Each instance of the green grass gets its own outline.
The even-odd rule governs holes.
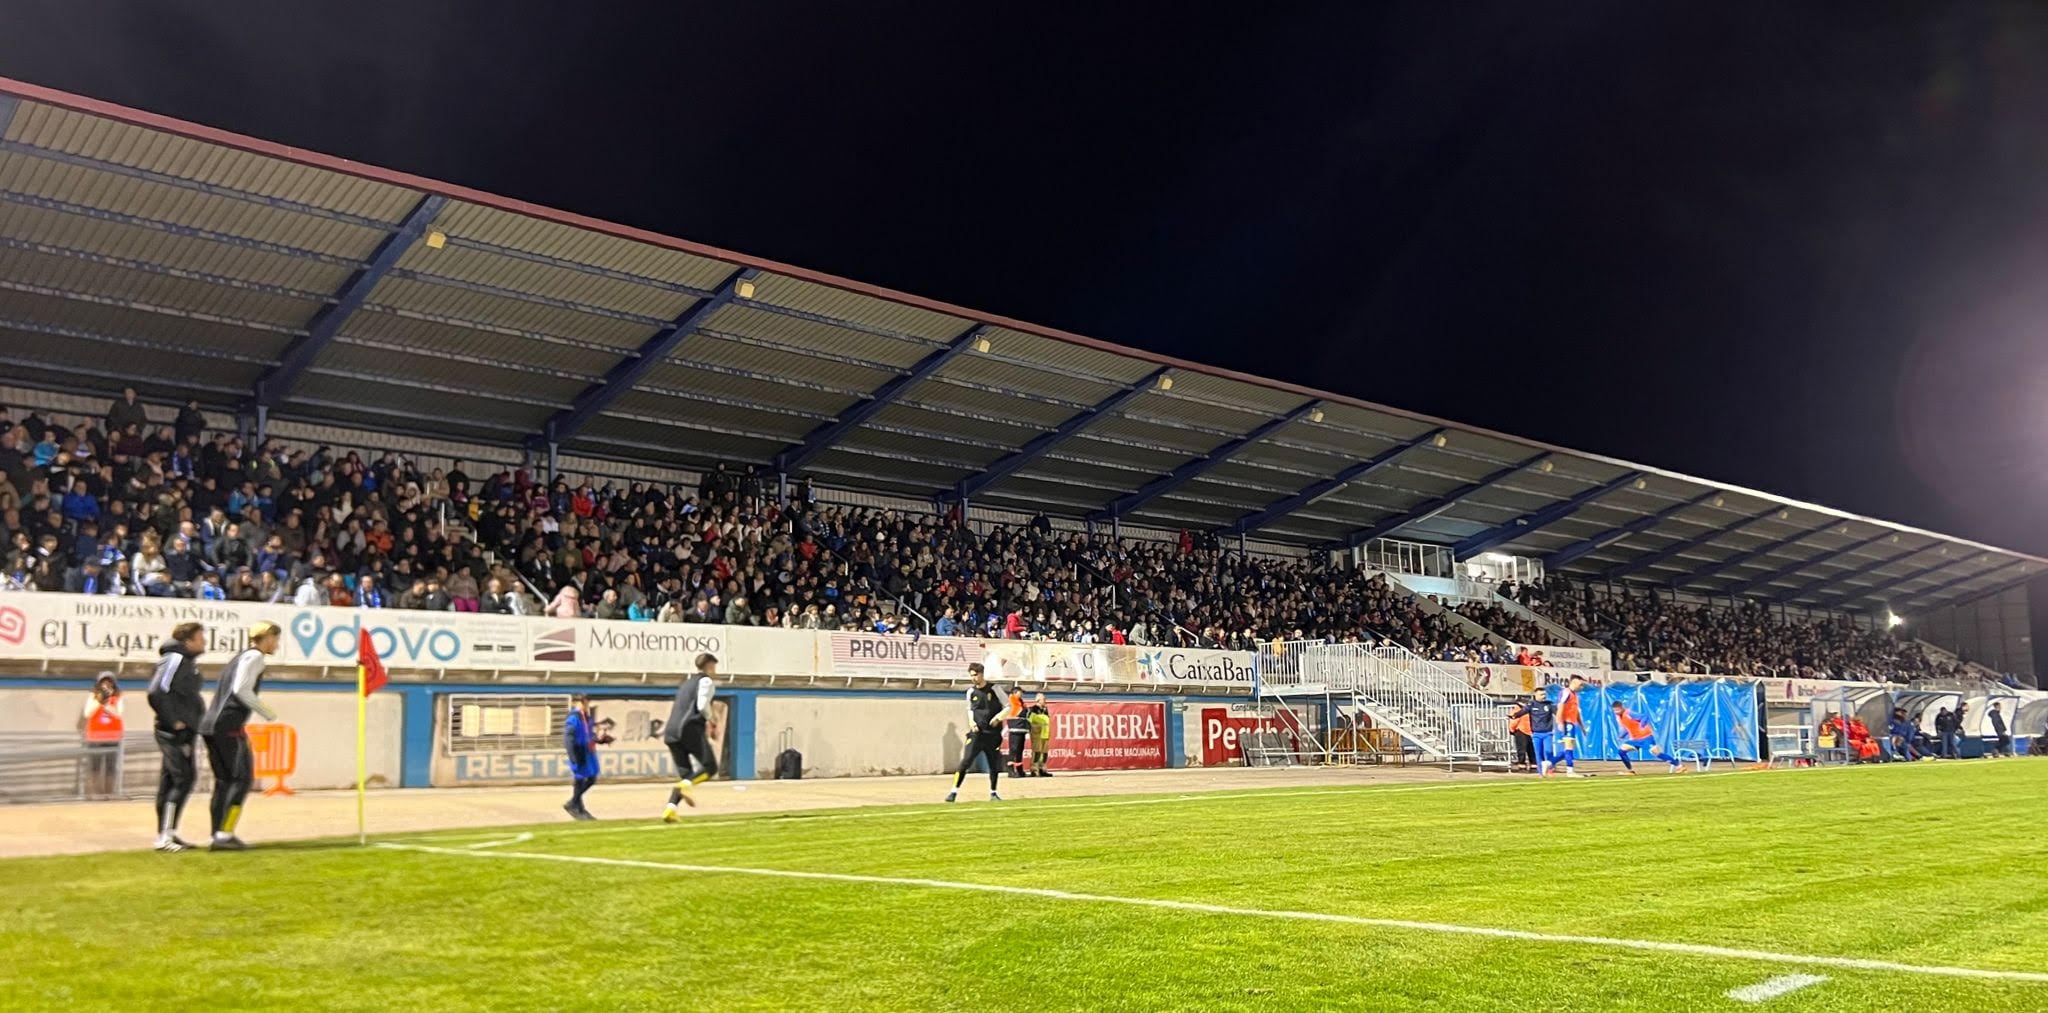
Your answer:
[[[2048,971],[2048,883],[2040,864],[2048,764],[2019,760],[1754,774],[1270,792],[1231,798],[1178,797],[1151,804],[1067,799],[734,819],[648,830],[619,822],[532,827],[533,840],[491,848],[500,858],[321,845],[265,848],[241,855],[137,853],[0,862],[0,1006],[90,1008],[891,1009],[1743,1009],[1722,994],[1779,975],[1810,971],[1832,980],[1770,1001],[1766,1009],[2048,1009],[2048,984],[1778,964],[1750,960],[941,889],[502,858],[507,852],[921,878],[1227,905],[2017,971]]]

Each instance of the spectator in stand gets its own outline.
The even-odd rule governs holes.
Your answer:
[[[132,387],[124,387],[120,395],[111,403],[105,417],[107,431],[111,433],[119,433],[132,426],[139,430],[148,424],[146,410],[140,401],[136,389]]]
[[[1554,577],[1544,585],[1524,585],[1514,590],[1542,615],[1614,650],[1616,669],[1719,674],[1756,677],[1908,682],[1918,678],[1967,676],[1964,666],[1931,658],[1917,643],[1894,635],[1889,629],[1861,629],[1846,615],[1791,617],[1756,602],[1738,608],[1685,605],[1658,594],[1596,595],[1591,587],[1571,587]]]

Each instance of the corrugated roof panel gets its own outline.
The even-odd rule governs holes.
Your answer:
[[[941,369],[939,375],[959,378],[971,383],[1089,405],[1100,402],[1121,389],[1104,381],[1080,378],[1065,374],[1040,371],[990,357],[970,354],[957,357]]]
[[[740,433],[688,428],[604,415],[591,420],[571,444],[579,446],[601,442],[611,445],[657,448],[686,460],[699,461],[731,460],[746,463],[765,461],[782,447],[780,441],[749,436]]]
[[[739,405],[664,395],[650,391],[630,391],[603,410],[613,417],[633,417],[639,422],[701,428],[775,442],[778,449],[800,439],[818,425],[816,418],[779,411],[761,411]]]
[[[1268,462],[1321,475],[1332,476],[1360,459],[1354,457],[1314,453],[1289,446],[1281,446],[1267,442],[1245,448],[1235,459],[1250,462]]]
[[[19,240],[137,260],[147,260],[177,268],[312,291],[327,292],[337,291],[351,273],[347,268],[173,234],[0,200],[0,235]]]
[[[0,247],[0,278],[10,283],[31,285],[251,321],[274,326],[301,327],[323,304],[319,302],[230,287],[168,274],[151,274],[86,260]]]
[[[809,320],[773,314],[738,302],[721,309],[707,329],[746,336],[899,368],[908,367],[935,351],[933,346],[910,343],[894,338],[868,334]]]
[[[965,411],[1009,417],[1043,429],[1055,427],[1075,415],[1075,409],[1065,405],[1012,396],[1008,397],[976,388],[962,386],[942,379],[933,379],[919,384],[906,393],[905,399]]]
[[[1128,356],[1093,349],[1004,328],[996,328],[988,335],[992,354],[1030,363],[1048,372],[1112,381],[1128,386],[1151,374],[1159,368],[1156,364]]]
[[[182,378],[197,378],[206,385],[234,390],[248,390],[264,368],[263,364],[226,360],[153,348],[97,346],[75,338],[18,329],[0,319],[0,358],[34,360],[74,369],[89,363],[107,363],[111,372],[137,376],[163,377],[174,390]],[[69,377],[68,384],[81,383],[79,373],[59,370],[57,374]],[[18,366],[1,367],[10,377],[18,372]]]
[[[259,194],[394,223],[402,219],[420,197],[416,192],[392,185],[313,168],[26,101],[17,112],[7,138],[40,147]]]
[[[1195,404],[1227,409],[1262,420],[1284,415],[1310,400],[1302,395],[1193,372],[1184,371],[1176,376],[1172,394]],[[1260,423],[1254,422],[1244,428],[1250,429]]]
[[[1237,454],[1207,468],[1204,477],[1219,481],[1283,489],[1290,492],[1305,488],[1324,476],[1319,473],[1302,474],[1258,465],[1245,459],[1245,455]]]
[[[1083,432],[1088,438],[1107,441],[1133,440],[1149,445],[1173,448],[1190,457],[1206,453],[1220,442],[1210,434],[1183,429],[1177,429],[1136,420],[1120,415],[1112,415],[1094,420]]]
[[[576,380],[558,378],[466,361],[456,361],[424,355],[402,353],[386,347],[369,347],[338,341],[325,346],[315,365],[374,374],[390,374],[455,388],[549,401],[564,405],[570,403],[588,384]]]
[[[1054,512],[1093,512],[1108,503],[1108,497],[1097,495],[1086,489],[1052,482],[1013,479],[985,492],[977,502],[987,502],[991,505],[1006,505],[1025,512],[1035,512],[1049,508]]]
[[[378,230],[195,191],[10,152],[0,152],[0,188],[179,226],[198,228],[335,256],[362,259],[369,255],[386,234]]]
[[[205,321],[188,319],[25,292],[0,290],[0,317],[170,345],[182,344],[234,356],[272,361],[290,337],[273,331],[262,331]],[[74,352],[66,361],[92,360],[89,339],[79,337]],[[109,362],[120,362],[123,353],[105,342],[97,343]]]
[[[756,279],[756,293],[752,301],[818,314],[935,341],[948,341],[972,326],[967,320],[779,275],[764,273]]]
[[[1319,425],[1333,430],[1372,434],[1386,434],[1393,438],[1406,439],[1437,427],[1436,424],[1416,420],[1388,411],[1378,411],[1355,405],[1339,403],[1330,403],[1323,406],[1324,420]]]
[[[1189,460],[1185,455],[1152,450],[1134,446],[1108,443],[1088,439],[1084,436],[1062,445],[1061,452],[1069,456],[1108,462],[1128,470],[1150,471],[1155,474],[1163,475]]]
[[[342,333],[380,340],[413,343],[437,351],[488,358],[503,358],[512,362],[599,378],[619,361],[620,354],[518,338],[373,310],[367,308],[349,316]]]
[[[964,469],[936,464],[913,458],[904,458],[900,467],[889,468],[895,484],[932,493],[951,488],[975,469]],[[835,448],[820,455],[812,470],[818,472],[833,472],[852,475],[877,473],[875,456],[846,450],[842,448]]]
[[[379,281],[370,299],[380,304],[455,317],[493,325],[600,342],[623,348],[638,348],[656,329],[637,323],[579,313],[547,306],[388,276]]]
[[[967,418],[938,413],[898,403],[889,405],[876,414],[874,421],[884,425],[930,432],[956,435],[973,440],[984,441],[1008,448],[1020,447],[1039,435],[1040,431],[1028,425]]]
[[[782,376],[857,396],[869,394],[898,375],[892,372],[849,365],[844,363],[795,355],[775,349],[741,343],[703,334],[692,334],[683,341],[675,353],[675,358]]]
[[[457,201],[444,210],[437,224],[455,241],[470,239],[613,272],[689,286],[701,290],[712,290],[734,272],[734,266],[682,252],[623,239],[509,212]]]
[[[835,450],[864,451],[881,459],[900,458],[943,463],[964,472],[977,473],[1007,454],[1004,450],[948,441],[931,440],[911,435],[862,427],[835,445]]]
[[[708,399],[740,405],[758,405],[790,412],[802,412],[819,421],[844,405],[845,400],[839,396],[783,384],[694,370],[671,361],[651,368],[642,378],[641,387],[705,394]],[[808,428],[799,424],[799,434],[818,423],[813,421]],[[639,393],[626,394],[621,403]],[[765,420],[771,413],[763,411]]]
[[[435,276],[528,293],[654,319],[672,320],[695,301],[694,297],[671,290],[509,256],[451,242],[437,250],[423,243],[414,243],[401,258],[397,267]]]
[[[1129,493],[1142,486],[1149,476],[1124,470],[1098,466],[1071,460],[1055,460],[1041,459],[1017,474],[1020,479],[1032,478],[1057,481],[1099,489],[1113,496]]]
[[[294,395],[307,398],[405,411],[414,414],[422,424],[433,425],[439,417],[461,418],[466,416],[534,433],[539,432],[550,411],[544,407],[449,392],[429,391],[356,377],[309,371],[301,380]]]

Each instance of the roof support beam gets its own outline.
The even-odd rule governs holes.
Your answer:
[[[1446,434],[1446,428],[1435,428],[1403,442],[1396,443],[1368,459],[1354,463],[1326,479],[1321,480],[1294,494],[1240,518],[1220,531],[1224,533],[1243,535],[1258,530],[1285,516],[1303,508],[1349,484],[1389,465],[1406,452]]]
[[[1479,479],[1416,506],[1404,512],[1384,519],[1369,527],[1349,533],[1341,541],[1347,547],[1355,547],[1391,533],[1408,524],[1421,522],[1444,512],[1468,496],[1483,490],[1520,472],[1548,456],[1548,452],[1532,456],[1514,464],[1499,469]]]
[[[963,500],[971,499],[983,490],[1022,469],[1068,440],[1099,418],[1116,412],[1141,395],[1153,389],[1171,370],[1162,367],[1127,389],[1117,392],[1083,412],[1068,419],[1052,431],[1034,438],[1017,451],[995,462],[982,472],[959,481],[955,494]]]
[[[1495,528],[1471,536],[1454,546],[1454,558],[1468,558],[1560,520],[1597,498],[1635,483],[1644,477],[1642,472],[1629,472],[1609,482],[1584,491],[1567,499],[1525,514]]]
[[[1726,593],[1733,595],[1744,595],[1778,580],[1792,575],[1806,568],[1828,562],[1894,536],[1895,532],[1881,531],[1880,533],[1838,549],[1824,552],[1819,555],[1787,565],[1729,589]]]
[[[1739,566],[1822,532],[1838,523],[1832,519],[1820,525],[1801,530],[1795,533],[1738,553],[1694,571],[1680,581],[1674,581],[1674,587],[1684,580],[1696,581],[1712,577],[1734,567]]]
[[[1780,513],[1783,508],[1773,507],[1762,512],[1750,516],[1729,527],[1715,527],[1703,534],[1674,543],[1664,548],[1621,563],[1600,573],[1602,579],[1611,580],[1640,570],[1708,542],[1716,538]]]
[[[1711,491],[1691,499],[1668,507],[1655,513],[1637,518],[1612,531],[1597,535],[1549,554],[1544,560],[1546,569],[1559,569],[1594,551],[1616,543],[1648,529],[1678,513],[1712,500],[1718,493]]]
[[[1313,400],[1299,406],[1282,417],[1268,421],[1242,436],[1224,443],[1206,454],[1182,465],[1173,471],[1114,501],[1089,519],[1098,522],[1129,515],[1153,500],[1184,486],[1225,462],[1245,448],[1310,415],[1321,403]]]
[[[1893,611],[1903,611],[1913,603],[1961,584],[1991,576],[2024,566],[2024,560],[2014,559],[1992,569],[1954,577],[1932,587],[1909,593],[1905,596],[1887,604],[1895,606]]]
[[[1871,562],[1840,573],[1818,578],[1790,591],[1778,595],[1771,599],[1775,603],[1786,603],[1829,585],[1841,583],[1852,578],[1865,575],[1922,552],[1931,546],[1918,546],[1877,561]]]
[[[898,400],[912,387],[926,379],[963,354],[975,348],[992,328],[987,325],[975,325],[912,366],[908,372],[888,381],[863,400],[843,411],[833,420],[815,429],[800,442],[787,448],[776,456],[777,471],[785,474],[799,472],[815,458]]]
[[[252,398],[257,408],[274,409],[287,400],[300,378],[335,337],[350,317],[364,304],[380,280],[391,270],[426,230],[446,204],[446,199],[435,194],[423,198],[336,294],[333,302],[317,311],[307,325],[305,334],[286,346],[278,363],[257,380]]]
[[[1851,588],[1839,589],[1829,593],[1825,607],[1839,607],[1847,602],[1863,600],[1879,600],[1878,596],[1898,587],[1929,576],[1954,566],[1980,561],[1996,554],[1988,551],[1946,560],[1934,566],[1866,588]]]
[[[571,404],[548,419],[543,432],[529,441],[531,445],[558,444],[568,440],[630,390],[649,372],[668,358],[696,329],[737,297],[741,282],[750,282],[757,272],[750,268],[741,268],[729,275],[709,297],[698,300],[671,322],[656,331],[634,353],[615,364],[599,382],[585,389]]]

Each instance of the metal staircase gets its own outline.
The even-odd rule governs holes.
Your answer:
[[[1340,706],[1345,703],[1371,718],[1376,727],[1392,729],[1426,758],[1449,764],[1507,765],[1512,759],[1512,743],[1500,705],[1467,682],[1461,666],[1428,661],[1398,645],[1326,644],[1310,640],[1262,645],[1259,654],[1259,695],[1281,698],[1321,695]]]

